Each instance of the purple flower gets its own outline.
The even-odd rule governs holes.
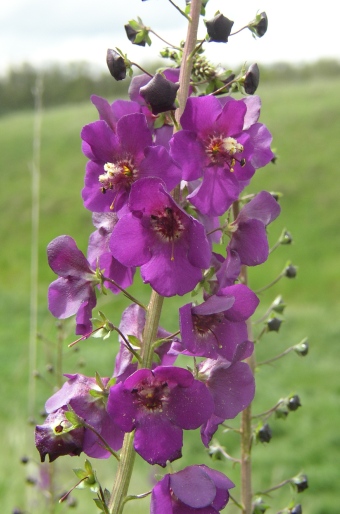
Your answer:
[[[242,100],[237,100],[230,98],[223,104],[216,98],[212,96],[188,98],[185,110],[181,118],[181,123],[183,130],[176,133],[170,142],[171,154],[176,161],[182,167],[184,180],[191,181],[203,177],[201,183],[195,191],[188,196],[192,204],[204,214],[212,216],[218,216],[223,214],[237,198],[258,167],[263,166],[269,162],[273,156],[270,147],[272,138],[268,130],[261,124],[257,123],[245,129],[245,119],[247,112],[247,104]]]
[[[76,320],[76,334],[86,335],[91,331],[92,327],[90,319],[92,315],[92,310],[96,304],[96,299],[95,288],[101,281],[91,268],[87,260],[83,254],[78,248],[74,240],[70,236],[64,235],[56,238],[48,245],[47,249],[48,261],[51,268],[60,278],[51,283],[48,290],[48,297],[49,309],[54,316],[61,319],[67,318],[77,313]]]
[[[106,411],[106,404],[108,392],[99,387],[95,378],[89,377],[79,374],[64,375],[69,379],[64,384],[60,390],[47,400],[45,407],[47,413],[52,414],[60,409],[66,409],[66,405],[70,405],[76,414],[82,418],[100,434],[113,450],[119,450],[122,445],[124,434],[120,428],[116,425]],[[107,458],[112,454],[103,447],[103,443],[94,432],[85,427],[82,445],[82,451],[89,456],[95,458]],[[106,387],[110,378],[101,378],[103,386]],[[92,396],[91,391],[97,393]]]
[[[83,141],[83,152],[90,160],[86,165],[85,185],[82,194],[86,208],[95,212],[119,211],[126,206],[131,186],[136,180],[142,177],[154,176],[159,177],[164,181],[169,190],[173,189],[181,180],[181,170],[173,161],[164,146],[152,146],[152,134],[147,125],[147,121],[144,115],[140,113],[133,113],[122,117],[117,121],[116,132],[103,120],[92,123],[84,127],[81,134]]]
[[[123,116],[128,114],[139,113],[141,112],[141,106],[137,102],[125,100],[116,100],[111,104],[105,99],[96,95],[91,95],[91,101],[98,111],[100,119],[106,122],[113,131],[116,132],[116,126],[119,119]],[[86,147],[86,143],[84,141],[83,145]]]
[[[35,433],[35,443],[41,458],[41,462],[44,462],[47,454],[49,458],[50,463],[60,456],[67,455],[75,456],[80,454],[83,448],[84,428],[80,427],[70,430],[69,429],[72,425],[67,420],[65,416],[66,408],[60,408],[47,417],[43,425],[36,426]]]
[[[152,493],[150,510],[150,514],[194,514],[195,512],[203,514],[214,514],[222,510],[228,502],[229,498],[229,489],[233,488],[234,484],[230,479],[220,472],[212,469],[204,465],[195,465],[186,468],[176,473],[165,475],[154,487]]]
[[[201,437],[204,444],[208,446],[213,435],[217,431],[218,425],[227,419],[232,419],[249,405],[254,398],[255,390],[255,381],[251,370],[248,364],[234,360],[232,363],[220,358],[216,360],[207,359],[199,365],[199,378],[204,381],[214,400],[214,413],[201,429]],[[239,355],[242,359],[245,355]]]
[[[107,212],[105,213],[93,213],[92,219],[93,223],[97,230],[90,235],[88,250],[88,261],[93,268],[99,268],[107,278],[114,280],[121,288],[125,289],[132,284],[135,271],[134,268],[124,266],[112,256],[109,247],[109,242],[114,228],[118,220],[117,213]],[[108,288],[115,294],[119,293],[121,290],[109,281],[104,281],[104,285]]]
[[[180,326],[182,342],[186,354],[198,356],[203,356],[216,359],[220,356],[231,362],[234,358],[239,345],[246,342],[248,350],[244,358],[252,353],[253,345],[248,341],[247,328],[245,322],[254,312],[259,302],[255,294],[246,286],[242,284],[236,284],[222,289],[216,294],[211,296],[204,302],[196,307],[189,303],[180,308]]]
[[[110,244],[111,251],[114,257],[126,266],[141,266],[141,274],[144,282],[148,283],[160,294],[164,296],[182,295],[192,290],[202,278],[202,269],[209,267],[211,252],[210,246],[205,234],[204,228],[197,220],[190,216],[176,204],[159,179],[153,178],[147,178],[138,180],[131,188],[129,203],[130,213],[124,215],[118,222],[113,232]]]
[[[182,368],[159,366],[153,370],[145,369],[138,370],[124,381],[112,386],[110,390],[107,408],[115,423],[126,432],[135,431],[134,448],[141,457],[151,464],[158,464],[164,467],[167,461],[172,461],[181,457],[181,450],[183,443],[183,429],[190,430],[200,427],[212,415],[213,403],[211,395],[203,383],[194,379],[190,372]]]
[[[276,219],[280,212],[280,206],[270,193],[263,191],[255,196],[251,201],[242,208],[235,221],[231,224],[232,228],[232,236],[227,249],[237,252],[240,258],[241,263],[248,266],[255,266],[261,264],[267,260],[269,251],[266,229],[267,225]]]
[[[145,310],[136,304],[132,304],[123,312],[121,322],[119,326],[120,331],[127,337],[129,335],[136,337],[139,341],[143,342],[143,332],[145,325],[146,315]],[[128,349],[121,336],[119,336],[120,348],[116,357],[114,375],[117,379],[117,382],[124,380],[137,369],[137,363],[132,363],[133,357],[132,353]],[[173,340],[168,340],[156,348],[155,352],[159,358],[161,365],[168,366],[173,364],[178,356],[175,354],[168,355],[168,352],[172,344]],[[171,334],[159,326],[156,336],[158,340],[167,337]]]

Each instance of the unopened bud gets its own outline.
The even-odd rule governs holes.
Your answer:
[[[266,33],[268,26],[268,20],[267,16],[265,12],[256,15],[255,19],[248,26],[248,27],[254,35],[260,38],[261,37]]]
[[[126,76],[126,65],[123,57],[119,53],[112,49],[108,49],[107,52],[106,62],[111,75],[113,76],[116,81],[124,80]]]
[[[260,75],[258,65],[255,63],[248,68],[244,80],[244,89],[247,94],[252,95],[256,92],[257,88],[258,88]]]
[[[29,462],[29,458],[26,456],[22,456],[20,460],[21,463],[25,465]]]
[[[272,437],[272,431],[269,425],[266,423],[257,431],[256,435],[259,441],[263,443],[269,443]]]
[[[298,504],[294,506],[290,511],[291,514],[302,514],[302,508],[301,504]]]
[[[297,274],[297,269],[294,265],[290,264],[285,268],[285,276],[288,278],[295,278]]]
[[[306,338],[298,344],[294,346],[294,350],[297,354],[301,356],[305,356],[307,355],[309,350],[309,346],[307,338]]]
[[[281,245],[291,244],[293,240],[293,239],[290,233],[289,233],[285,228],[281,234],[279,241]]]
[[[180,85],[166,79],[166,78],[158,72],[146,85],[140,88],[140,94],[151,108],[153,114],[156,115],[163,112],[176,109],[174,104],[179,86]]]
[[[266,512],[266,510],[270,508],[270,506],[264,502],[264,501],[261,497],[257,497],[259,498],[256,498],[253,504],[253,507],[252,514],[262,514]]]
[[[308,478],[307,476],[303,474],[304,475],[299,475],[293,478],[292,481],[292,482],[296,487],[298,493],[302,492],[306,489],[308,488]]]
[[[146,42],[144,39],[140,41],[139,42],[137,36],[142,32],[140,30],[136,30],[129,24],[125,24],[124,27],[128,38],[131,43],[136,45],[145,47],[146,43]]]
[[[287,406],[290,411],[294,411],[298,409],[301,405],[300,399],[298,395],[293,395],[288,399],[288,403]]]
[[[219,13],[212,19],[205,22],[207,30],[209,37],[209,42],[222,42],[226,43],[231,32],[232,27],[234,22],[230,20],[226,17],[223,14]]]
[[[279,314],[281,314],[283,313],[286,306],[286,305],[281,295],[279,295],[273,302],[271,307],[273,311]]]
[[[273,331],[278,332],[282,323],[282,320],[276,317],[273,317],[267,321],[267,326],[269,331]]]

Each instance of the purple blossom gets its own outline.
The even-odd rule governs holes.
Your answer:
[[[96,95],[91,95],[91,101],[98,111],[100,119],[106,122],[113,131],[116,132],[116,126],[119,119],[124,116],[128,114],[139,113],[141,112],[141,106],[137,102],[125,100],[116,100],[111,104],[105,99],[101,97]]]
[[[145,310],[135,304],[131,304],[123,313],[119,327],[120,331],[126,336],[131,335],[137,338],[142,344],[143,338],[143,332],[145,325],[146,315]],[[119,336],[120,348],[116,358],[115,365],[114,375],[117,379],[117,382],[124,380],[137,369],[137,363],[132,363],[133,357],[132,353],[128,349],[121,336]],[[155,352],[159,358],[161,365],[167,366],[172,365],[175,361],[178,355],[168,354],[173,341],[173,340],[168,340],[156,348]],[[156,337],[158,339],[166,338],[171,334],[159,326]]]
[[[220,472],[212,469],[204,465],[195,465],[186,468],[176,473],[165,475],[153,488],[151,499],[150,514],[193,514],[196,512],[202,514],[214,514],[222,510],[228,502],[229,498],[229,489],[233,488],[234,484],[230,479]]]
[[[242,284],[236,284],[222,289],[216,294],[211,296],[204,302],[196,307],[189,303],[180,308],[180,326],[182,342],[186,354],[198,356],[203,356],[216,359],[220,356],[231,362],[234,358],[239,345],[246,342],[248,350],[244,358],[252,353],[253,345],[248,340],[247,328],[245,322],[254,312],[259,302],[255,294],[246,286]]]
[[[60,456],[67,455],[80,455],[83,449],[84,427],[79,427],[69,431],[72,426],[70,422],[68,422],[65,416],[66,408],[61,408],[49,414],[43,425],[36,426],[35,433],[35,443],[41,458],[41,462],[44,462],[47,454],[49,457],[49,461],[52,462]]]
[[[165,183],[168,190],[172,189],[181,181],[181,170],[173,161],[164,146],[152,146],[152,133],[148,127],[146,117],[140,113],[133,113],[122,117],[117,121],[115,133],[105,120],[100,120],[85,126],[82,131],[81,136],[85,143],[82,148],[85,155],[90,159],[86,166],[85,185],[82,194],[85,207],[95,212],[102,212],[119,211],[126,206],[131,186],[136,180],[142,177],[155,176],[161,178]]]
[[[183,429],[190,430],[198,428],[209,419],[213,410],[213,403],[211,395],[203,383],[194,379],[191,373],[185,369],[167,366],[158,366],[154,370],[142,369],[135,372],[123,382],[117,384],[110,388],[107,409],[114,422],[125,432],[135,431],[134,448],[141,457],[151,464],[158,464],[164,467],[167,461],[172,461],[181,457],[181,450],[183,443]]]
[[[165,189],[164,184],[156,178],[148,178],[137,181],[131,188],[129,203],[130,213],[124,215],[118,222],[113,232],[110,244],[111,251],[114,257],[126,266],[141,266],[141,274],[144,282],[148,283],[160,294],[164,296],[182,295],[192,290],[202,278],[202,270],[209,267],[211,255],[210,245],[206,237],[203,225],[180,208]]]
[[[218,425],[227,419],[232,419],[249,405],[254,398],[255,390],[255,381],[251,370],[248,364],[234,359],[232,363],[220,358],[216,360],[207,359],[199,364],[199,378],[204,381],[214,400],[214,410],[213,414],[207,422],[201,429],[201,437],[204,444],[208,446],[213,435],[217,431]],[[244,358],[243,349],[238,357]]]
[[[132,284],[135,268],[127,267],[123,265],[112,256],[109,247],[109,242],[114,228],[118,220],[117,213],[107,212],[105,213],[93,213],[92,219],[93,223],[97,230],[90,235],[88,249],[88,261],[93,268],[99,268],[107,278],[114,280],[121,288],[125,289]],[[108,288],[115,294],[121,291],[117,286],[108,281],[104,281],[104,285]]]
[[[222,215],[238,197],[241,191],[249,181],[257,168],[266,164],[272,159],[273,155],[270,149],[272,137],[264,125],[256,123],[244,129],[247,112],[247,104],[242,100],[237,100],[230,98],[223,105],[218,99],[212,96],[188,98],[185,110],[181,118],[181,123],[183,130],[176,133],[170,142],[171,154],[176,161],[182,167],[184,180],[191,181],[203,177],[200,185],[188,197],[193,205],[204,214],[215,216]]]
[[[70,405],[76,414],[82,418],[100,434],[113,450],[119,450],[122,445],[124,434],[120,428],[116,425],[106,411],[106,404],[108,392],[99,387],[95,378],[89,377],[79,374],[66,374],[68,381],[64,383],[61,389],[48,399],[45,405],[46,413],[51,414],[60,409],[66,409],[66,405]],[[94,432],[85,427],[82,447],[82,451],[89,456],[95,458],[107,458],[112,454],[103,447],[103,443]],[[110,378],[101,378],[103,386],[106,387]],[[92,396],[91,391],[97,393]]]
[[[255,196],[251,201],[242,208],[235,221],[231,224],[232,228],[232,236],[227,249],[238,252],[241,263],[248,266],[255,266],[261,264],[267,260],[269,253],[269,248],[266,231],[266,226],[276,219],[280,212],[280,206],[270,193],[263,191]]]
[[[48,299],[49,309],[54,316],[61,319],[64,319],[76,314],[76,334],[86,335],[91,331],[92,327],[90,319],[92,315],[92,310],[96,304],[96,300],[95,287],[100,283],[100,279],[90,267],[89,263],[83,254],[78,248],[74,240],[70,236],[64,235],[56,238],[48,245],[47,249],[48,261],[51,268],[60,278],[51,283],[48,290]]]

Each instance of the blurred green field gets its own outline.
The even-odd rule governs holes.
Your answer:
[[[267,335],[258,346],[258,361],[275,355],[308,335],[311,353],[304,359],[292,354],[270,366],[260,368],[257,377],[258,394],[254,408],[255,413],[268,409],[280,398],[293,393],[299,394],[303,407],[283,420],[270,421],[274,437],[269,445],[257,445],[254,449],[254,491],[266,489],[301,471],[309,476],[309,489],[295,498],[307,514],[333,514],[339,512],[337,480],[340,454],[339,366],[340,358],[339,340],[340,336],[339,298],[340,294],[339,163],[340,103],[338,99],[340,80],[334,79],[328,82],[290,83],[260,88],[263,105],[261,120],[271,129],[278,158],[277,163],[258,171],[251,187],[253,193],[263,189],[282,192],[282,214],[269,229],[269,239],[273,245],[282,229],[287,228],[293,235],[294,243],[276,250],[265,265],[250,271],[250,285],[256,289],[273,280],[289,260],[299,267],[296,280],[285,279],[261,295],[261,313],[280,292],[287,304],[284,322],[279,333]],[[27,425],[28,411],[28,362],[31,214],[31,175],[33,116],[29,111],[0,118],[0,163],[2,183],[0,195],[3,212],[1,223],[1,310],[4,318],[0,326],[0,370],[2,378],[1,424],[3,432],[1,461],[0,494],[3,512],[12,512],[17,507],[28,513],[47,512],[42,493],[37,495],[36,487],[26,484],[27,475],[36,477],[38,455],[33,444],[33,428]],[[60,234],[69,234],[77,240],[79,247],[86,251],[88,236],[93,230],[90,213],[83,209],[80,193],[83,182],[85,160],[80,151],[80,130],[83,125],[97,119],[96,109],[90,103],[48,110],[43,112],[41,170],[41,211],[39,245],[39,331],[43,337],[38,340],[38,369],[42,378],[37,379],[36,419],[41,422],[39,414],[56,381],[53,373],[46,371],[46,364],[55,364],[58,332],[46,306],[46,293],[49,282],[55,278],[47,265],[45,251],[47,243]],[[63,344],[63,371],[70,373],[80,370],[92,376],[96,370],[104,377],[112,373],[116,339],[112,338],[104,342],[91,339],[72,351],[66,345],[74,339],[71,324],[66,323],[63,330],[66,334]],[[72,468],[84,466],[84,456],[56,461],[55,493],[60,494],[76,482]],[[194,463],[210,463],[196,432],[186,435],[183,466]],[[148,489],[151,472],[137,459],[137,470],[130,492],[140,493]],[[177,321],[176,309],[182,301],[175,298],[166,301],[162,321],[167,328],[175,330]],[[108,299],[101,307],[107,315],[118,323],[121,310],[129,303],[121,298]],[[289,504],[292,491],[287,487],[268,498],[273,514]],[[96,511],[89,491],[75,491],[74,496],[79,503],[74,512],[90,513]],[[105,486],[111,487],[114,463],[107,461],[95,465]],[[237,456],[238,443],[236,435],[218,435],[229,453]],[[148,513],[148,499],[128,504],[125,512]],[[238,483],[239,467],[228,462],[216,465]],[[142,288],[138,278],[131,292],[147,302],[148,288]],[[33,459],[26,467],[19,463],[24,454]],[[67,506],[58,505],[53,512],[67,512]],[[230,505],[225,512],[234,513],[238,510]],[[178,461],[173,468],[181,470],[182,462]],[[52,339],[52,346],[44,340]]]

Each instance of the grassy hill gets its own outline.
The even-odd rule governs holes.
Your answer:
[[[276,250],[265,265],[250,271],[250,283],[256,289],[273,280],[289,260],[299,267],[296,281],[284,279],[261,296],[263,309],[281,292],[287,305],[286,320],[279,333],[268,336],[259,344],[259,361],[277,354],[308,335],[311,354],[303,360],[292,354],[269,367],[261,368],[257,375],[259,395],[254,410],[258,412],[272,406],[280,398],[293,392],[300,395],[303,407],[283,421],[272,421],[273,439],[269,445],[256,447],[254,453],[254,490],[263,490],[301,471],[309,475],[310,487],[298,500],[308,514],[330,514],[338,511],[336,476],[338,472],[340,439],[338,434],[340,382],[338,376],[340,320],[338,310],[338,300],[340,291],[339,170],[340,103],[338,99],[340,79],[330,81],[261,86],[259,91],[263,104],[261,120],[271,129],[278,158],[277,163],[257,172],[250,191],[270,190],[282,192],[282,214],[270,228],[270,242],[274,243],[284,227],[293,234],[294,244]],[[27,428],[29,303],[30,293],[31,181],[33,115],[29,112],[21,112],[0,118],[0,159],[1,179],[0,198],[3,210],[0,226],[2,246],[0,273],[2,323],[1,327],[0,368],[2,379],[1,425],[3,429],[2,466],[6,471],[0,480],[0,491],[4,512],[11,512],[15,505],[24,509],[27,498],[32,513],[46,512],[36,501],[35,488],[24,485],[27,474],[36,476],[36,465],[32,462],[26,467],[20,465],[20,458],[24,453],[38,459],[32,443],[32,427]],[[37,379],[37,410],[41,409],[55,382],[55,373],[46,370],[46,365],[58,363],[54,346],[58,349],[57,337],[63,340],[46,308],[46,293],[49,282],[55,278],[46,261],[46,244],[58,235],[67,233],[76,239],[80,248],[86,251],[88,236],[93,230],[90,213],[83,208],[80,193],[83,182],[85,160],[80,151],[80,131],[83,125],[97,119],[96,109],[89,102],[84,105],[46,110],[43,114],[42,133],[39,259],[39,331],[42,335],[38,342],[38,367],[41,379]],[[115,342],[85,341],[78,350],[69,350],[66,345],[74,338],[67,322],[64,327],[66,341],[62,342],[65,372],[75,372],[79,363],[83,365],[82,372],[93,375],[96,370],[106,376],[112,372]],[[68,467],[57,463],[64,488],[71,488],[75,481],[71,468],[83,466],[84,457],[65,460]],[[185,465],[192,461],[209,463],[196,434],[190,439],[190,452],[184,452]],[[168,328],[175,327],[177,299],[169,299],[163,321]],[[112,303],[105,305],[105,312],[118,322],[120,309],[128,303],[116,297]],[[94,512],[88,492],[76,492],[80,513]],[[276,512],[290,501],[287,487],[282,494],[273,494],[271,512]],[[144,483],[137,476],[134,480],[137,494],[147,489],[145,468],[141,465]],[[238,467],[217,463],[233,480],[238,481]],[[237,440],[220,435],[229,453],[237,452]],[[111,488],[112,462],[96,464],[108,474],[107,485]],[[132,292],[146,300],[147,294],[138,281]],[[140,503],[140,512],[148,512],[146,499]],[[126,512],[139,512],[135,501]],[[54,512],[65,512],[67,508],[59,505]],[[54,341],[52,347],[46,343],[46,338]]]

